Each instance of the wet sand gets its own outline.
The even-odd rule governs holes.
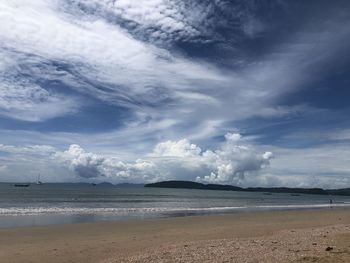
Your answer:
[[[0,229],[0,262],[151,262],[350,262],[350,209],[325,209],[324,210],[247,213],[228,215],[190,217],[135,221],[104,222],[5,229]]]

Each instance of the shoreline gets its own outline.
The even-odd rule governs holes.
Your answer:
[[[21,227],[50,226],[87,223],[135,221],[154,220],[170,218],[214,216],[226,216],[239,214],[264,213],[269,213],[295,211],[312,211],[332,209],[348,209],[350,212],[350,204],[336,204],[296,205],[270,205],[254,207],[226,207],[204,208],[190,208],[186,210],[164,210],[164,214],[160,215],[160,214],[150,212],[154,208],[150,208],[148,212],[145,208],[145,212],[136,212],[129,215],[123,214],[115,214],[109,211],[112,209],[106,208],[108,212],[104,213],[102,207],[102,213],[92,214],[87,212],[78,214],[72,213],[41,212],[36,214],[26,213],[23,212],[18,214],[0,214],[0,229],[9,229]],[[115,212],[119,212],[117,208]]]
[[[325,251],[324,245],[342,247],[337,243],[339,238],[350,242],[350,209],[344,208],[288,211],[251,212],[223,215],[194,216],[170,218],[86,223],[10,228],[0,229],[0,257],[3,262],[140,262],[162,262],[163,258],[158,258],[160,253],[169,252],[163,255],[167,262],[177,261],[171,256],[185,255],[192,257],[191,253],[187,255],[182,249],[197,251],[199,246],[217,257],[213,248],[224,247],[231,243],[241,243],[242,249],[251,247],[251,241],[266,242],[272,238],[276,239],[275,235],[280,236],[280,240],[287,242],[290,236],[284,237],[286,231],[293,235],[299,234],[301,246],[305,247],[304,240],[311,237],[320,239],[315,233],[328,232],[327,237],[313,243],[322,244],[321,251],[315,250],[315,256],[320,255]],[[230,246],[219,255],[228,256],[235,253]],[[340,253],[328,253],[327,256],[332,255],[339,257],[349,256],[348,251]],[[177,262],[199,262],[204,259],[200,258],[189,258]],[[252,256],[258,248],[252,248]],[[298,256],[298,252],[292,252],[293,256]]]

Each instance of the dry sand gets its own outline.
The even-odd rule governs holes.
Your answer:
[[[11,229],[0,229],[0,262],[122,262],[335,262],[350,262],[350,209],[326,209],[315,211],[302,211],[247,213],[218,216],[206,216],[164,219],[137,221],[110,222],[34,227],[27,227]]]

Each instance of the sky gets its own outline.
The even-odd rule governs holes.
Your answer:
[[[350,18],[350,2],[314,0],[302,1],[268,0],[11,0],[0,0],[0,182],[34,182],[40,172],[43,182],[82,182],[141,183],[165,180],[188,180],[206,183],[230,184],[240,186],[276,186],[341,188],[350,187]]]

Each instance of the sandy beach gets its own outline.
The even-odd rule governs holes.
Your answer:
[[[350,262],[350,209],[325,209],[323,210],[247,213],[228,215],[187,217],[150,220],[107,222],[17,228],[7,229],[0,229],[0,258],[2,263],[9,262],[159,262]]]

